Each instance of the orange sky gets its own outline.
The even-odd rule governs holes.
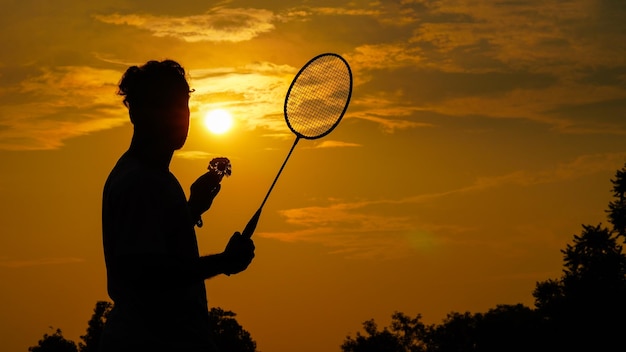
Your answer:
[[[221,192],[197,233],[202,254],[220,251],[233,231],[241,230],[259,204],[294,140],[282,118],[283,99],[293,75],[308,59],[322,52],[338,52],[351,63],[355,79],[353,100],[341,125],[325,139],[300,142],[267,204],[256,234],[257,258],[246,273],[207,281],[209,304],[233,311],[264,352],[337,351],[345,336],[359,330],[362,322],[372,318],[386,326],[393,311],[423,315],[426,323],[440,322],[449,311],[484,311],[498,304],[531,303],[535,282],[559,276],[562,266],[560,251],[584,225],[604,222],[612,176],[626,161],[626,5],[618,0],[466,1],[455,0],[335,1],[152,1],[104,0],[99,2],[4,0],[0,17],[0,222],[0,347],[7,352],[25,351],[53,326],[77,342],[97,300],[107,300],[100,228],[101,189],[109,171],[128,144],[132,129],[115,87],[126,67],[153,59],[176,59],[190,72],[192,123],[187,145],[175,155],[171,168],[186,190],[214,156],[227,156],[233,161],[233,176],[225,180]],[[201,117],[215,107],[228,110],[235,118],[234,129],[223,135],[212,135],[202,126]]]

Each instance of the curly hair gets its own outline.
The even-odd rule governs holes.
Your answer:
[[[178,62],[171,60],[158,61],[152,60],[141,66],[133,66],[128,68],[122,77],[118,86],[117,94],[124,97],[123,103],[128,108],[135,107],[139,108],[149,106],[157,106],[165,104],[173,98],[183,95],[189,96],[190,91],[184,69]]]

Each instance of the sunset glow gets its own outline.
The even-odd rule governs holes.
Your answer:
[[[108,300],[101,225],[103,185],[110,171],[129,146],[134,129],[117,87],[126,68],[153,60],[174,59],[183,66],[191,88],[189,132],[185,145],[174,153],[170,167],[186,194],[213,157],[229,157],[233,176],[226,178],[196,234],[200,254],[221,253],[232,233],[242,230],[263,199],[295,138],[285,123],[283,107],[290,82],[306,62],[320,53],[337,53],[349,61],[354,79],[350,105],[336,130],[319,140],[301,140],[272,191],[254,235],[257,256],[245,273],[206,280],[209,306],[231,310],[258,343],[258,350],[269,352],[339,352],[343,338],[360,330],[362,322],[373,319],[386,326],[393,311],[422,315],[426,323],[439,323],[451,312],[483,312],[499,304],[534,304],[532,293],[536,283],[562,274],[562,250],[583,223],[605,223],[612,177],[626,160],[626,0],[510,1],[413,0],[393,1],[163,1],[9,1],[2,4],[0,40],[0,280],[0,351],[26,351],[54,327],[76,342],[84,334],[96,300]]]

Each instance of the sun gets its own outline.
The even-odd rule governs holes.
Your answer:
[[[233,124],[233,119],[231,113],[224,109],[214,109],[206,113],[203,121],[206,128],[211,132],[215,134],[221,134],[225,133],[230,130]]]

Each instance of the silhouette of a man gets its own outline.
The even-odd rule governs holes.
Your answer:
[[[237,232],[231,237],[223,253],[200,257],[194,227],[201,215],[210,207],[220,187],[211,178],[201,177],[192,185],[189,201],[169,167],[173,152],[183,146],[188,134],[190,111],[188,105],[190,91],[184,70],[176,61],[166,60],[161,62],[151,61],[140,67],[132,66],[125,73],[120,81],[118,94],[123,96],[134,130],[130,147],[120,158],[110,174],[104,186],[102,215],[103,229],[103,242],[107,274],[108,293],[115,305],[108,317],[101,339],[101,352],[148,351],[213,351],[208,322],[208,310],[204,280],[220,274],[235,274],[246,269],[254,257],[254,245],[251,239]]]

